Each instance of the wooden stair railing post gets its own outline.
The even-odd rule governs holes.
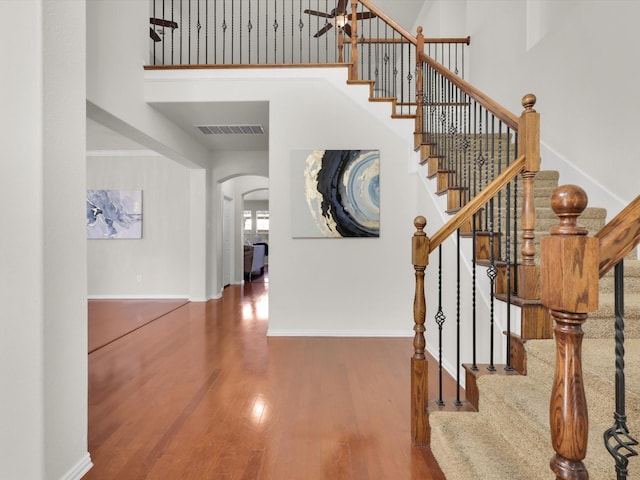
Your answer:
[[[587,229],[577,224],[578,217],[587,206],[587,196],[581,188],[573,185],[566,185],[556,189],[551,198],[551,207],[560,219],[560,223],[551,228],[551,236],[543,238],[541,244],[541,298],[544,305],[548,308],[555,322],[556,364],[550,402],[550,425],[552,445],[556,453],[549,463],[558,480],[586,480],[590,477],[582,459],[586,457],[588,434],[588,416],[582,369],[582,325],[587,319],[587,314],[598,309],[599,262],[599,241],[593,237],[587,237]]]
[[[417,28],[416,63],[416,70],[417,74],[416,79],[416,103],[415,136],[419,136],[421,143],[424,139],[423,124],[424,115],[423,64],[420,53],[424,52],[424,40],[423,29],[421,26]]]
[[[526,94],[522,100],[522,104],[525,109],[519,118],[518,127],[518,155],[524,155],[526,160],[525,167],[522,174],[523,182],[523,199],[521,223],[522,229],[522,260],[518,268],[518,296],[523,299],[532,300],[540,299],[540,271],[534,260],[535,254],[534,236],[535,224],[534,188],[535,175],[540,169],[540,131],[539,126],[540,122],[539,113],[533,108],[536,102],[536,97],[532,94]]]
[[[429,443],[430,435],[430,429],[428,421],[428,364],[425,354],[426,343],[424,334],[425,330],[426,304],[424,289],[424,278],[429,256],[429,238],[424,231],[427,222],[423,216],[417,216],[414,221],[416,231],[412,238],[412,262],[415,272],[414,321],[414,336],[413,343],[414,351],[411,362],[411,427],[413,443],[417,445],[425,445]]]
[[[350,60],[351,66],[349,70],[350,80],[354,81],[359,79],[358,64],[358,27],[357,14],[358,0],[351,0],[351,55]]]

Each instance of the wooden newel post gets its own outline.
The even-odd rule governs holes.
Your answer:
[[[416,231],[412,238],[412,263],[414,267],[416,280],[414,302],[414,338],[413,343],[414,351],[411,362],[411,426],[413,443],[417,445],[425,445],[429,443],[430,431],[428,420],[428,363],[425,356],[425,331],[426,303],[424,289],[424,277],[429,255],[429,238],[424,231],[426,220],[423,216],[417,216],[414,221]]]
[[[350,17],[351,21],[351,56],[350,60],[351,64],[350,71],[350,80],[358,80],[359,73],[358,72],[358,19],[357,14],[358,0],[351,0],[351,13]]]
[[[587,230],[577,224],[578,217],[587,206],[587,196],[581,188],[573,185],[566,185],[556,189],[551,198],[551,207],[560,219],[560,223],[551,229],[551,236],[543,238],[541,245],[542,303],[549,308],[555,323],[556,365],[550,403],[550,416],[551,438],[556,455],[550,460],[550,466],[558,480],[585,480],[590,477],[582,461],[586,455],[588,435],[588,416],[582,369],[582,325],[587,319],[587,314],[598,309],[599,253],[599,242],[596,238],[587,236]]]
[[[522,100],[522,104],[525,109],[519,118],[518,145],[518,152],[525,155],[525,168],[522,174],[523,182],[523,198],[521,222],[522,230],[522,260],[518,268],[518,296],[523,299],[534,300],[540,299],[540,275],[539,268],[535,263],[535,248],[534,244],[535,218],[534,185],[535,175],[540,169],[540,120],[539,115],[534,108],[536,101],[535,94],[526,94]]]

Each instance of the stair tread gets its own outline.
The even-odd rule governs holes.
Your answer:
[[[536,480],[540,478],[538,469],[532,469],[522,465],[521,459],[516,447],[505,440],[483,417],[476,413],[469,413],[439,412],[430,414],[432,425],[432,437],[431,448],[441,467],[446,478],[472,480],[498,480],[505,479]],[[478,442],[470,442],[469,438],[479,438],[484,440]],[[493,448],[485,448],[488,443]],[[465,436],[459,433],[465,431]]]
[[[505,476],[503,460],[489,461],[487,456],[496,451],[503,452],[505,460],[524,464],[523,472],[536,471],[536,478],[554,478],[547,464],[554,452],[551,446],[549,427],[549,396],[555,368],[555,340],[532,340],[527,342],[528,360],[528,376],[484,376],[478,380],[481,398],[479,412],[474,414],[432,413],[432,449],[442,469],[449,478],[527,478],[525,473],[519,473],[515,476]],[[592,479],[616,479],[612,459],[602,445],[602,432],[611,426],[614,403],[613,399],[615,360],[613,339],[590,340],[583,341],[583,358],[584,380],[590,416],[589,446],[585,463]],[[637,423],[640,413],[640,375],[629,375],[627,407],[629,420]],[[627,364],[640,365],[640,340],[631,340],[627,346]],[[470,443],[471,434],[482,440]],[[484,476],[463,476],[478,471]],[[631,432],[638,432],[636,425],[630,425]],[[457,452],[465,451],[464,455],[455,459]]]

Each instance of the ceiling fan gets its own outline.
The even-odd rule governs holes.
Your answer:
[[[150,24],[169,28],[174,29],[178,28],[178,23],[173,21],[158,18],[150,17]],[[159,34],[155,31],[153,27],[150,27],[150,38],[154,40],[154,42],[160,42],[161,38]]]
[[[331,29],[334,25],[341,29],[346,35],[351,36],[351,26],[348,22],[352,20],[352,14],[347,13],[346,8],[348,0],[338,0],[336,7],[329,13],[308,9],[304,10],[304,13],[328,19],[330,19],[314,36],[315,39],[323,35]],[[372,12],[363,12],[355,14],[358,20],[365,19],[374,18],[377,16]]]

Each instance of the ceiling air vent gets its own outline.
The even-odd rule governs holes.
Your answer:
[[[253,135],[264,134],[264,130],[262,125],[196,125],[195,127],[199,129],[203,134],[212,135]]]

